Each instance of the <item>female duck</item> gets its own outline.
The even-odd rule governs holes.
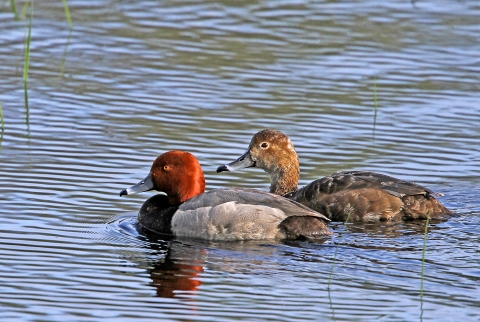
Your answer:
[[[216,172],[231,171],[251,167],[260,167],[269,174],[271,178],[270,192],[287,197],[323,214],[335,221],[371,221],[383,221],[399,219],[405,220],[435,218],[441,219],[453,213],[433,197],[435,193],[422,186],[377,173],[364,171],[338,172],[326,177],[314,181],[298,190],[299,170],[299,161],[295,150],[289,138],[279,131],[267,129],[259,132],[253,136],[248,149],[241,157],[231,163],[219,167]]]
[[[317,238],[328,236],[332,234],[331,230],[325,225],[324,220],[329,221],[325,217],[298,203],[276,195],[251,189],[235,189],[231,188],[219,189],[205,192],[205,179],[199,163],[193,155],[187,152],[175,151],[170,151],[159,156],[154,162],[148,176],[137,184],[120,192],[120,196],[134,194],[150,190],[156,190],[166,193],[166,195],[156,195],[147,200],[142,206],[138,215],[138,221],[144,227],[155,232],[180,236],[213,240],[229,240],[278,239]]]

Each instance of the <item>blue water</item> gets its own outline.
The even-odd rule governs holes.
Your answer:
[[[480,228],[480,29],[478,25],[480,6],[474,1],[309,2],[303,1],[147,1],[125,2],[68,0],[74,28],[69,32],[61,0],[35,1],[28,86],[28,109],[25,105],[23,83],[23,54],[27,20],[15,20],[7,2],[0,6],[0,98],[5,126],[0,141],[0,321],[227,321],[319,321],[478,321],[480,317]],[[194,153],[204,168],[208,189],[231,186],[268,189],[269,177],[259,169],[217,174],[214,169],[244,153],[252,134],[263,128],[276,128],[290,136],[301,161],[301,185],[339,170],[372,170],[419,183],[445,195],[439,199],[458,214],[445,223],[431,223],[427,234],[423,279],[422,268],[425,222],[398,224],[330,224],[336,235],[322,244],[276,241],[229,243],[157,238],[137,229],[135,215],[150,193],[121,199],[117,193],[144,178],[157,154],[176,148]],[[23,3],[16,3],[20,17]]]

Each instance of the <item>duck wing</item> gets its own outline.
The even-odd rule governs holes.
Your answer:
[[[281,210],[288,216],[310,216],[319,218],[325,221],[331,221],[327,217],[320,213],[311,209],[305,205],[278,195],[259,190],[253,189],[226,188],[209,191],[195,197],[180,205],[179,210],[190,210],[218,205],[230,202],[233,202],[237,204],[254,205],[259,205]]]
[[[431,195],[437,195],[429,189],[412,182],[404,181],[387,175],[366,171],[349,171],[347,172],[337,172],[331,175],[314,181],[298,191],[286,195],[287,198],[291,198],[293,194],[298,194],[301,190],[304,195],[319,194],[317,193],[327,194],[331,194],[343,191],[362,189],[377,189],[382,190],[394,196],[401,198],[405,196],[422,195],[426,196]]]
[[[350,220],[355,221],[371,221],[401,219],[409,220],[441,217],[452,213],[434,198],[435,193],[429,189],[414,183],[405,181],[386,175],[365,171],[350,171],[348,172],[338,172],[332,175],[319,179],[296,191],[288,194],[284,197],[290,198],[324,214],[333,220],[340,221]]]
[[[172,230],[175,235],[216,240],[280,239],[310,238],[314,239],[332,235],[331,231],[323,222],[329,220],[325,216],[291,200],[272,194],[252,189],[241,189],[227,188],[209,191],[192,198],[180,205],[172,220]]]

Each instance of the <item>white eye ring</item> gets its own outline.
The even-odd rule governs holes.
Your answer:
[[[264,142],[259,146],[263,149],[265,149],[269,147],[269,144],[266,142]]]

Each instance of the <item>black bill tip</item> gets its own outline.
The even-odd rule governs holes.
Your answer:
[[[229,171],[228,167],[225,165],[221,165],[223,166],[219,166],[216,171],[217,173],[227,171]]]

